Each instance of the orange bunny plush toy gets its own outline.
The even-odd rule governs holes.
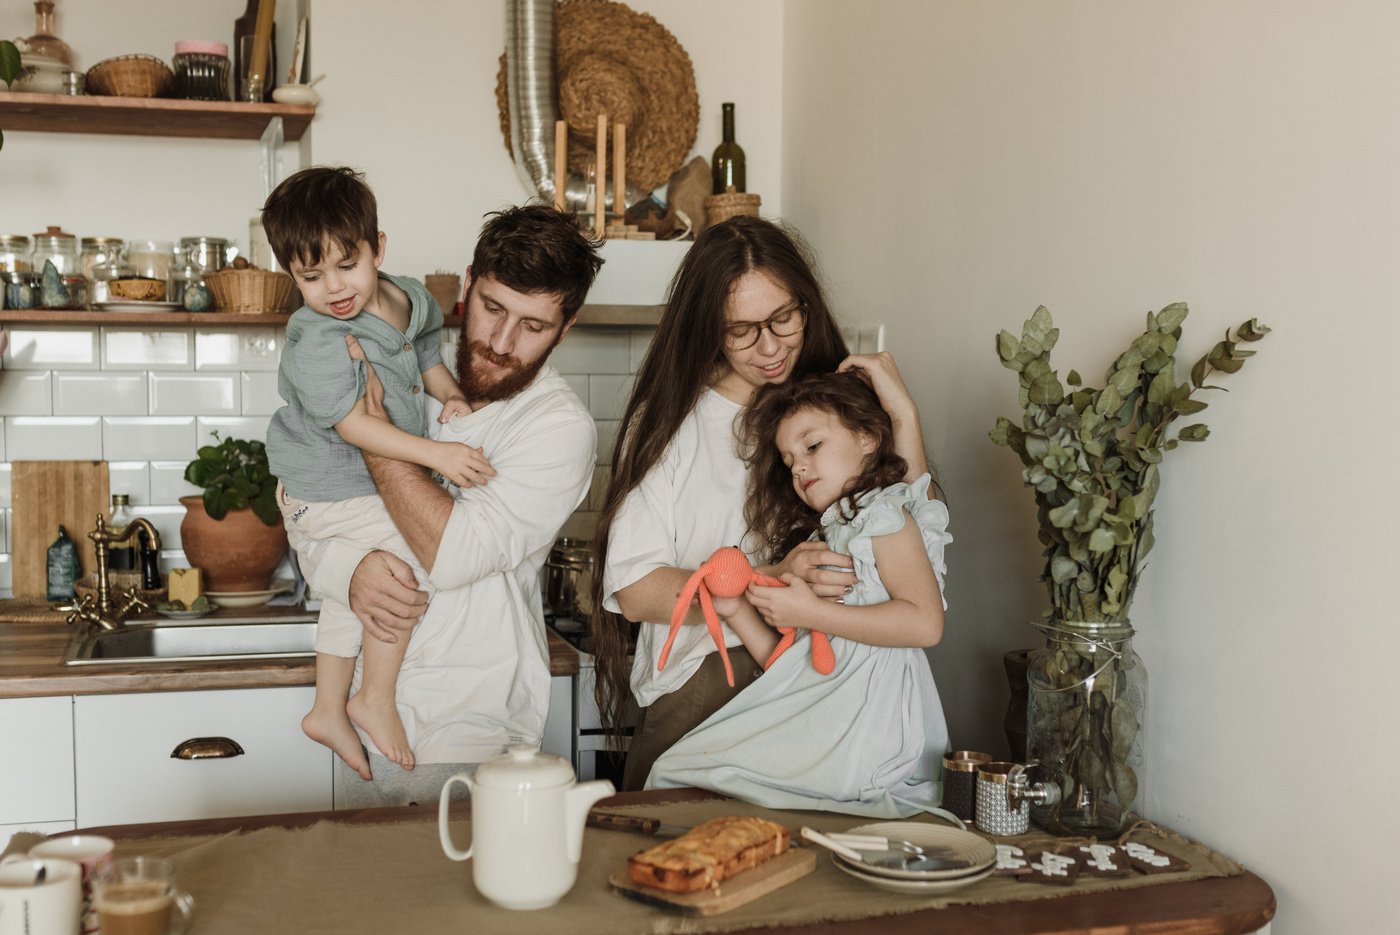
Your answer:
[[[785,582],[756,572],[743,552],[734,546],[719,548],[694,573],[683,588],[674,609],[669,634],[658,659],[658,670],[664,668],[671,648],[689,609],[691,601],[697,594],[708,631],[723,660],[729,687],[734,687],[733,671],[725,645],[720,621],[712,600],[713,596],[736,598],[744,594],[750,584],[772,587],[786,587]],[[812,630],[812,656],[814,668],[823,675],[830,674],[835,664],[834,652],[825,634]],[[765,671],[796,640],[795,628],[778,628],[784,635],[764,664]]]

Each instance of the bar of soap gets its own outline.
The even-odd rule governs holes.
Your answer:
[[[188,607],[203,594],[202,587],[201,570],[197,568],[177,568],[171,570],[168,577],[167,600],[172,603],[178,600]]]

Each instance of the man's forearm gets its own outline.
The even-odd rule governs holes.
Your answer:
[[[431,573],[442,538],[453,508],[452,496],[434,482],[423,468],[413,464],[375,457],[366,453],[365,459],[385,506],[408,545],[424,568]]]

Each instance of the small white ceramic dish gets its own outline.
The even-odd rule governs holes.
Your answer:
[[[157,607],[156,612],[165,617],[174,620],[193,620],[201,618],[218,609],[220,605],[210,602],[209,606],[203,610],[163,610]]]
[[[892,892],[915,895],[937,895],[958,889],[980,881],[991,875],[995,870],[995,863],[979,871],[963,876],[949,879],[915,880],[897,879],[858,869],[834,853],[831,858],[839,870],[851,876],[868,883],[880,889]]]
[[[907,841],[922,848],[927,852],[958,862],[960,866],[941,869],[915,870],[851,860],[835,852],[832,857],[841,865],[859,870],[864,874],[895,880],[926,882],[957,879],[976,874],[996,864],[996,847],[978,834],[950,827],[919,822],[881,822],[848,829],[848,833],[879,836]]]
[[[286,84],[274,88],[271,93],[273,100],[279,103],[297,105],[308,105],[315,106],[320,100],[318,93],[308,84]]]
[[[242,592],[223,592],[207,591],[206,596],[220,607],[229,608],[243,608],[263,605],[277,595],[291,589],[295,583],[290,579],[277,579],[272,582],[272,587],[266,590]]]

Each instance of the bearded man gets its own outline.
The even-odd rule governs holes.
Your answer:
[[[472,411],[441,426],[437,438],[478,447],[489,464],[466,488],[439,486],[421,466],[367,455],[365,459],[386,508],[437,590],[429,603],[409,565],[387,551],[361,552],[339,541],[329,540],[302,563],[310,584],[327,595],[347,600],[364,627],[366,639],[411,639],[397,681],[397,707],[416,761],[409,772],[365,744],[373,780],[366,782],[336,758],[336,806],[392,805],[435,800],[446,779],[502,752],[508,745],[541,743],[551,684],[538,574],[560,527],[588,493],[596,457],[596,429],[588,410],[546,359],[572,326],[603,260],[569,215],[538,203],[488,215],[467,273],[467,300],[457,356],[457,379]],[[367,363],[367,409],[382,416],[378,380]],[[351,337],[351,357],[363,359]]]

